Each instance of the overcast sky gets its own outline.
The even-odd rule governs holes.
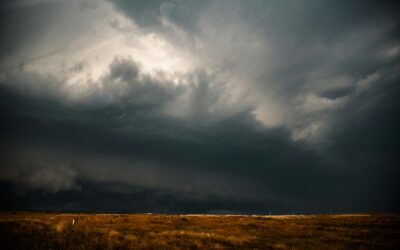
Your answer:
[[[0,185],[1,209],[52,209],[184,213],[312,213],[400,210],[400,159],[399,155],[400,125],[400,38],[399,5],[391,1],[354,0],[350,1],[195,0],[2,0],[0,4]]]

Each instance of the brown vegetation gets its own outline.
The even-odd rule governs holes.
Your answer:
[[[145,214],[100,214],[78,213],[28,212],[12,212],[0,214],[0,249],[400,249],[400,215],[370,215],[366,214],[352,215],[281,216],[248,216],[220,215],[216,216],[202,215],[167,215]]]

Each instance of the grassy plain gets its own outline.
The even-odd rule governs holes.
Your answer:
[[[148,214],[105,214],[83,213],[29,212],[2,212],[0,216],[0,249],[400,249],[400,215],[365,214],[270,216],[205,215],[170,215]]]

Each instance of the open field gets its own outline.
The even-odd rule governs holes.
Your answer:
[[[349,214],[345,215],[269,216],[202,215],[169,215],[147,214],[102,214],[80,213],[30,212],[2,212],[0,216],[0,249],[400,249],[400,215]]]

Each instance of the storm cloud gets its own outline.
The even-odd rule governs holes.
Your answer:
[[[301,212],[307,213],[353,211],[398,211],[399,145],[399,67],[400,47],[398,5],[388,1],[315,2],[305,1],[108,1],[77,0],[73,1],[5,1],[0,5],[2,41],[0,45],[0,112],[2,119],[0,126],[1,145],[0,172],[1,196],[7,209],[55,209],[185,213],[267,213],[271,210],[276,213]]]

